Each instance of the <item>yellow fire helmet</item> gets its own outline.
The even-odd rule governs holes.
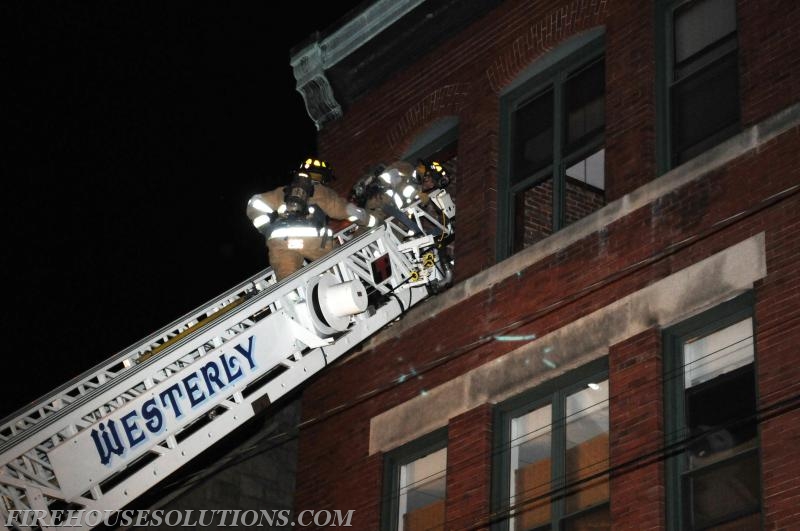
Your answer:
[[[300,164],[300,167],[297,173],[304,173],[313,180],[323,183],[323,184],[328,182],[334,178],[332,168],[325,161],[314,158],[308,158]]]
[[[423,185],[423,181],[425,177],[431,178],[433,185],[438,188],[444,188],[449,184],[450,179],[446,171],[440,163],[436,161],[427,161],[420,159],[417,163],[417,168],[415,174],[419,183]]]

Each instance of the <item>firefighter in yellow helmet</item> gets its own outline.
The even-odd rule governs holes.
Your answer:
[[[297,170],[293,171],[290,183],[270,191],[254,195],[248,202],[247,214],[255,226],[266,238],[269,260],[278,282],[301,268],[304,260],[313,261],[330,252],[337,244],[328,225],[328,218],[353,221],[361,225],[370,226],[376,222],[364,210],[347,201],[326,185],[333,177],[332,169],[325,161],[309,158],[302,162]]]
[[[422,193],[426,194],[432,190],[437,189],[444,189],[449,185],[450,179],[446,171],[438,161],[430,161],[418,159],[414,174],[416,180],[420,186]]]

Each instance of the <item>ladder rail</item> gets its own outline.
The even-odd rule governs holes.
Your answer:
[[[214,330],[227,323],[242,323],[246,314],[256,313],[265,309],[263,304],[258,304],[265,299],[280,298],[293,289],[296,283],[308,273],[308,268],[304,268],[277,284],[271,284],[255,294],[220,321],[210,321],[188,336],[171,345],[156,356],[141,363],[134,363],[122,371],[106,379],[103,383],[83,392],[79,399],[50,412],[48,416],[28,426],[26,430],[18,432],[16,438],[5,441],[0,445],[0,464],[8,458],[8,453],[25,439],[39,434],[38,438],[54,436],[62,429],[47,429],[80,409],[80,417],[114,402],[119,397],[115,395],[114,388],[121,385],[126,389],[133,388],[126,383],[131,380],[142,380],[139,374],[145,371],[148,376],[152,377],[152,372],[167,368],[179,360],[186,350],[193,351],[212,337]],[[313,264],[314,269],[328,269],[336,262],[337,256],[349,252],[350,248],[366,241],[374,239],[382,227],[375,227],[370,231],[336,249]],[[115,362],[100,365],[101,369],[90,376],[95,377],[99,373],[109,373],[107,367]],[[24,451],[31,450],[31,445],[23,445]],[[160,360],[154,369],[155,358]],[[191,349],[187,349],[187,344],[195,345]],[[239,286],[247,285],[246,281]],[[80,381],[85,384],[86,379]]]
[[[162,478],[168,470],[175,470],[209,445],[208,439],[198,440],[193,428],[179,441],[181,432],[200,422],[201,432],[207,424],[217,436],[231,432],[255,412],[254,402],[266,396],[271,404],[430,294],[426,282],[441,280],[438,269],[422,264],[420,247],[432,244],[429,236],[414,240],[403,226],[390,220],[355,237],[347,238],[348,228],[336,236],[346,240],[341,246],[277,284],[268,268],[79,376],[31,406],[20,409],[21,415],[6,417],[0,438],[0,508],[35,508],[60,500],[89,508],[109,503],[118,509],[158,480],[144,481],[143,468]],[[249,335],[251,341],[268,330],[279,339],[277,353],[265,353],[270,360],[253,379],[234,385],[180,422],[175,421],[166,437],[148,442],[115,469],[64,484],[64,455],[71,456],[65,442],[86,442],[90,429],[94,438],[103,419],[121,416],[168,383],[175,387],[178,373],[196,374],[196,367],[213,363],[222,350]],[[309,306],[307,288],[320,275],[330,275],[339,283],[357,280],[386,297],[373,312],[354,315],[343,332],[320,331],[313,317],[308,321]],[[372,279],[371,263],[379,255],[387,255],[391,266],[390,278]],[[419,226],[426,215],[416,203],[407,210]],[[429,217],[441,234],[452,234],[452,226]],[[100,483],[122,474],[119,485]],[[58,474],[50,455],[61,461]],[[155,356],[143,356],[161,345]],[[287,327],[297,334],[279,332]],[[396,292],[403,292],[403,303]]]
[[[7,442],[13,439],[16,434],[24,431],[24,427],[15,426],[21,417],[32,417],[40,411],[59,407],[54,405],[67,396],[69,401],[76,399],[70,392],[78,391],[78,397],[82,394],[81,386],[91,386],[98,374],[116,374],[114,369],[128,360],[134,360],[139,356],[147,352],[152,345],[158,344],[159,339],[170,335],[180,333],[180,329],[191,326],[192,321],[197,322],[200,316],[212,314],[221,307],[222,302],[235,298],[256,289],[259,284],[267,281],[272,275],[272,268],[266,268],[216,298],[212,299],[143,339],[132,344],[106,360],[88,369],[52,391],[11,413],[0,421],[0,440]],[[125,367],[120,372],[124,372]]]
[[[6,463],[12,453],[24,453],[36,448],[40,440],[56,436],[65,429],[58,423],[66,420],[69,424],[78,426],[89,415],[104,408],[106,414],[121,406],[125,401],[122,395],[132,389],[143,389],[145,380],[155,378],[160,371],[176,372],[178,368],[169,369],[189,353],[193,353],[215,337],[221,335],[217,331],[221,329],[228,330],[247,321],[248,316],[261,311],[294,289],[304,276],[309,274],[311,268],[305,267],[278,284],[271,284],[238,307],[233,310],[221,320],[210,321],[190,335],[173,344],[158,355],[140,364],[135,363],[115,375],[106,368],[114,362],[101,365],[101,374],[108,376],[104,382],[83,391],[80,398],[51,411],[49,415],[29,425],[25,431],[18,432],[16,438],[5,441],[0,446],[0,463]],[[313,270],[324,270],[332,267],[342,260],[339,256],[348,254],[352,247],[375,240],[381,233],[383,227],[378,227],[345,244],[314,263]],[[121,394],[117,388],[125,389]],[[97,372],[90,376],[96,378]],[[87,423],[93,423],[96,418]]]

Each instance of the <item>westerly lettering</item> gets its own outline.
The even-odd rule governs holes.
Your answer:
[[[115,456],[123,457],[128,451],[138,447],[154,436],[160,435],[168,428],[169,420],[182,418],[186,412],[201,407],[214,397],[244,377],[246,372],[253,372],[258,368],[254,358],[255,336],[251,336],[244,344],[234,345],[234,354],[221,353],[143,403],[115,420],[109,419],[99,423],[97,428],[91,429],[91,434],[100,462],[104,465],[109,465]]]

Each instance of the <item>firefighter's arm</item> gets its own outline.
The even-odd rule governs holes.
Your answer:
[[[348,202],[331,189],[323,185],[315,185],[312,201],[320,206],[325,213],[331,218],[339,220],[347,219],[349,215],[347,208]]]
[[[314,193],[314,200],[326,213],[330,217],[334,219],[353,221],[363,226],[373,226],[375,223],[375,218],[367,213],[363,208],[358,207],[342,198],[331,189],[323,186],[316,186]]]
[[[248,218],[252,221],[255,228],[264,234],[267,234],[272,215],[277,209],[281,201],[280,197],[283,195],[282,189],[277,189],[272,191],[253,195],[248,202],[246,212]]]

